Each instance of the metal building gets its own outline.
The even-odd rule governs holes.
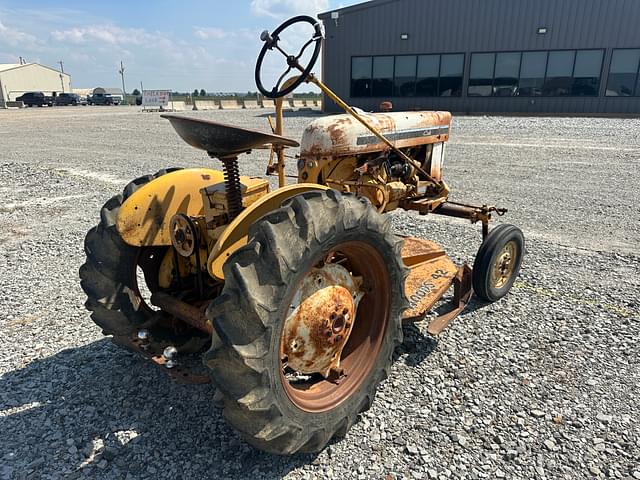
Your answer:
[[[24,93],[34,91],[40,91],[48,95],[52,95],[55,93],[71,92],[71,81],[69,75],[49,67],[35,63],[28,63],[26,64],[0,64],[0,107],[4,107],[6,101],[13,101]]]
[[[391,0],[375,0],[319,15],[324,24],[326,37],[323,53],[323,81],[351,105],[377,111],[382,101],[391,100],[395,110],[432,109],[464,113],[563,113],[586,114],[640,114],[640,0]],[[337,111],[338,107],[325,98],[326,111]]]

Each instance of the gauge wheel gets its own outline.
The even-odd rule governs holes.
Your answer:
[[[402,341],[401,315],[409,305],[403,290],[408,271],[401,260],[402,240],[391,233],[389,220],[377,213],[367,200],[329,190],[303,193],[287,200],[282,207],[266,215],[250,228],[248,244],[233,253],[223,267],[225,282],[223,293],[208,306],[207,314],[216,328],[212,344],[204,359],[218,392],[217,402],[223,406],[225,417],[249,443],[262,450],[282,455],[322,450],[334,436],[345,436],[359,413],[370,408],[379,383],[387,377],[395,347]]]
[[[472,277],[473,287],[476,296],[487,302],[495,302],[508,293],[519,273],[524,252],[524,237],[522,232],[518,227],[507,224],[501,224],[492,229],[482,244],[475,258]]]
[[[154,310],[145,302],[140,290],[141,279],[152,292],[158,288],[158,269],[165,252],[166,247],[134,247],[125,243],[118,232],[115,224],[118,212],[123,202],[138,189],[156,178],[180,168],[162,169],[154,175],[147,175],[137,178],[126,185],[122,193],[113,197],[105,203],[101,210],[99,224],[87,233],[84,244],[86,260],[79,270],[81,286],[87,296],[85,306],[91,313],[91,318],[102,330],[105,335],[112,335],[117,343],[118,338],[129,336],[150,320]]]

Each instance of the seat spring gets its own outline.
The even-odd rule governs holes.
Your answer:
[[[239,215],[243,208],[242,203],[242,195],[239,169],[238,165],[237,158],[225,158],[227,159],[222,159],[225,185],[225,190],[230,222]]]

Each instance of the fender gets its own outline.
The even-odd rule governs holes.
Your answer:
[[[183,213],[190,216],[204,215],[204,207],[200,189],[224,181],[224,176],[221,171],[201,168],[195,168],[175,171],[162,176],[144,185],[136,191],[121,205],[116,220],[116,227],[123,240],[128,244],[134,246],[171,246],[171,241],[169,228],[171,219],[176,213]]]
[[[264,196],[248,207],[228,225],[212,249],[207,262],[207,267],[211,276],[219,280],[225,280],[222,268],[227,259],[234,251],[247,244],[249,227],[261,217],[268,213],[280,208],[282,203],[287,199],[302,193],[314,190],[329,190],[329,187],[317,184],[307,183],[299,183],[280,188]]]

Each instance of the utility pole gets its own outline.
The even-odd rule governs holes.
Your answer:
[[[119,74],[121,75],[122,80],[123,100],[123,104],[128,104],[126,99],[126,95],[125,84],[124,76],[125,66],[124,68],[123,63],[121,60],[121,65],[119,70]]]
[[[60,76],[62,89],[62,93],[64,93],[65,92],[64,87],[64,81],[63,77],[64,71],[63,66],[63,62],[61,59],[60,61],[56,62],[60,64],[61,71],[60,69]]]

